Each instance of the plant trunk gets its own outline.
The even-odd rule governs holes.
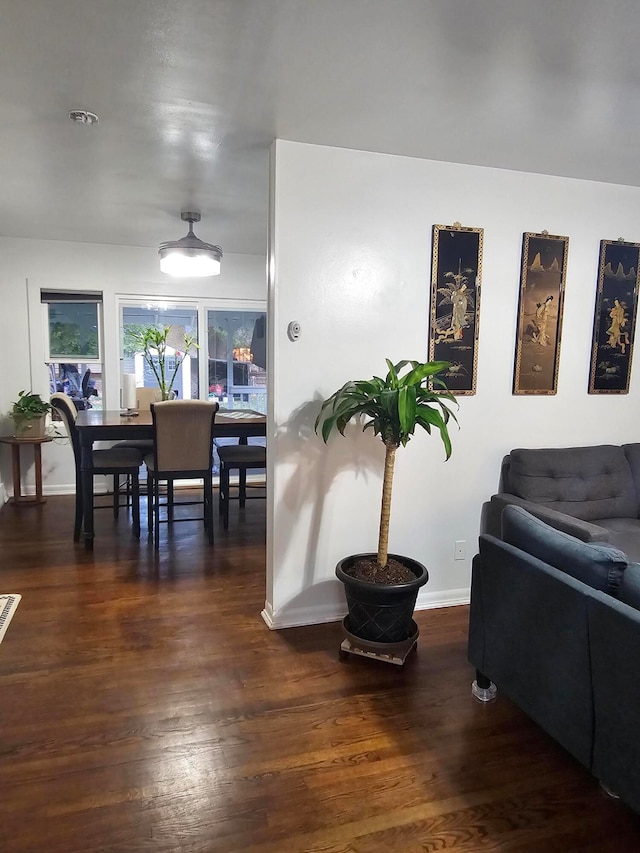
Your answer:
[[[388,559],[388,548],[390,515],[393,477],[395,461],[395,456],[398,445],[384,442],[386,447],[380,522],[378,549],[378,564],[383,567],[387,565]]]
[[[168,394],[166,386],[165,365],[165,350],[163,346],[162,350],[158,347],[158,358],[160,377],[160,385],[162,397],[162,400],[167,400],[169,395]]]
[[[164,384],[163,379],[157,368],[150,351],[149,352],[145,352],[144,357],[151,369],[155,377],[161,392],[161,399],[164,400],[168,398],[165,395],[165,388]]]
[[[181,365],[184,360],[184,356],[180,358],[176,353],[175,360],[175,364],[171,379],[166,390],[166,399],[171,399],[171,394],[177,373]]]

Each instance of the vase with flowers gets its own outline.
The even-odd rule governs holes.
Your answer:
[[[199,348],[195,337],[185,332],[183,336],[184,350],[173,347],[169,344],[169,337],[172,330],[170,326],[150,326],[130,331],[129,344],[136,352],[141,352],[145,361],[151,369],[160,389],[161,401],[172,399],[172,393],[176,377],[179,369],[189,351]]]

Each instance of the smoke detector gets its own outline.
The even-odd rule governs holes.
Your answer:
[[[88,125],[93,125],[98,123],[99,119],[96,114],[85,110],[76,109],[69,111],[68,115],[71,120],[77,123]]]

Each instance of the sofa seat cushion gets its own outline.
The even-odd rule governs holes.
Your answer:
[[[638,517],[638,503],[629,462],[622,447],[609,444],[589,447],[534,449],[515,449],[510,454],[509,483],[511,492],[521,498],[587,521],[612,517]]]
[[[634,518],[605,518],[598,519],[593,522],[609,531],[609,543],[625,553],[630,561],[640,561],[640,519]]]
[[[624,572],[628,564],[627,555],[611,545],[604,543],[584,542],[546,524],[521,508],[513,505],[505,508],[502,515],[502,538],[508,543],[575,578],[593,588],[616,596]]]
[[[618,595],[619,600],[631,606],[637,610],[640,610],[640,564],[634,562],[629,564],[622,577],[620,583]]]

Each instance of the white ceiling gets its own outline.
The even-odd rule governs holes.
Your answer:
[[[203,212],[196,234],[230,252],[261,254],[265,252],[268,181],[268,147],[276,138],[621,183],[640,186],[640,2],[634,0],[119,0],[0,0],[0,235],[145,246],[180,237],[187,231],[179,216],[181,208]],[[66,113],[75,107],[97,112],[100,123],[92,128],[72,123]]]

